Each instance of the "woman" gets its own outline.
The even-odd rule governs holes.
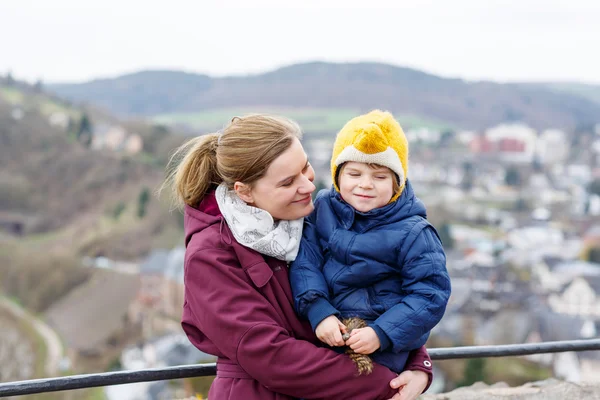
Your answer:
[[[398,377],[386,368],[376,365],[369,376],[356,376],[355,364],[347,357],[320,346],[308,322],[300,321],[294,313],[287,264],[296,257],[302,231],[302,218],[311,213],[314,172],[300,143],[301,131],[297,124],[284,118],[256,115],[234,119],[222,132],[193,139],[176,152],[170,164],[173,168],[165,184],[172,189],[175,201],[185,206],[185,299],[182,326],[191,342],[201,351],[218,356],[217,376],[210,389],[209,399],[336,399],[340,398],[367,399],[414,399],[429,386],[431,379],[431,362],[424,347],[412,352],[405,371]]]

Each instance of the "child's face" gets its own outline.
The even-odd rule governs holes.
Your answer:
[[[393,184],[394,174],[388,167],[377,166],[374,168],[365,163],[353,162],[347,162],[343,166],[338,179],[340,193],[343,199],[354,208],[361,212],[367,212],[376,208],[382,207],[388,204],[393,195]]]

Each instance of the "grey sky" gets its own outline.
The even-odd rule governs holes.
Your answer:
[[[306,0],[293,2],[282,0],[168,0],[0,0],[0,74],[10,70],[18,79],[52,81],[80,81],[101,77],[108,77],[144,69],[179,69],[216,76],[262,72],[302,61],[377,61],[416,68],[443,76],[502,81],[546,80],[600,83],[600,0],[436,0],[389,1],[375,0]]]

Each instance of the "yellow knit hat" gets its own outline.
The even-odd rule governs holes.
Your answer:
[[[335,189],[339,192],[340,190],[336,180],[338,169],[343,163],[350,161],[375,164],[387,167],[399,177],[400,190],[391,198],[390,202],[396,201],[404,189],[408,170],[408,141],[400,125],[394,118],[391,113],[378,110],[374,110],[366,114],[354,118],[345,124],[337,135],[331,160],[331,171]]]

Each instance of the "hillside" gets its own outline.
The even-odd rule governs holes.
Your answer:
[[[52,102],[51,98],[41,93],[29,93],[26,88],[10,88],[0,85],[0,236],[20,247],[50,252],[59,249],[75,256],[94,256],[103,255],[123,260],[140,258],[157,245],[172,245],[181,230],[179,214],[169,212],[166,205],[159,202],[153,193],[163,178],[164,162],[170,148],[182,142],[181,137],[146,125],[147,132],[161,131],[154,140],[147,141],[156,153],[143,152],[137,155],[91,150],[74,138],[73,132],[50,124],[48,115],[40,105]],[[78,117],[84,110],[64,104],[62,111]],[[140,218],[140,199],[143,195],[149,198]],[[142,131],[141,123],[128,122],[136,126]],[[3,96],[8,90],[14,97]],[[19,101],[15,102],[16,93]]]
[[[596,103],[600,104],[600,85],[594,85],[578,83],[570,83],[546,82],[548,83],[534,84],[524,84],[525,86],[542,88],[559,93],[566,93],[586,98]]]
[[[537,128],[557,127],[571,130],[578,126],[598,122],[600,105],[577,92],[550,90],[545,86],[475,82],[443,78],[411,69],[376,63],[339,64],[315,62],[294,65],[263,74],[220,78],[174,71],[144,71],[111,79],[95,80],[87,83],[50,85],[49,89],[58,95],[73,101],[95,104],[119,115],[162,116],[196,113],[220,112],[224,109],[253,109],[262,108],[291,109],[335,109],[350,110],[354,113],[378,107],[389,110],[399,115],[442,122],[450,126],[479,129],[507,121],[522,120]]]

